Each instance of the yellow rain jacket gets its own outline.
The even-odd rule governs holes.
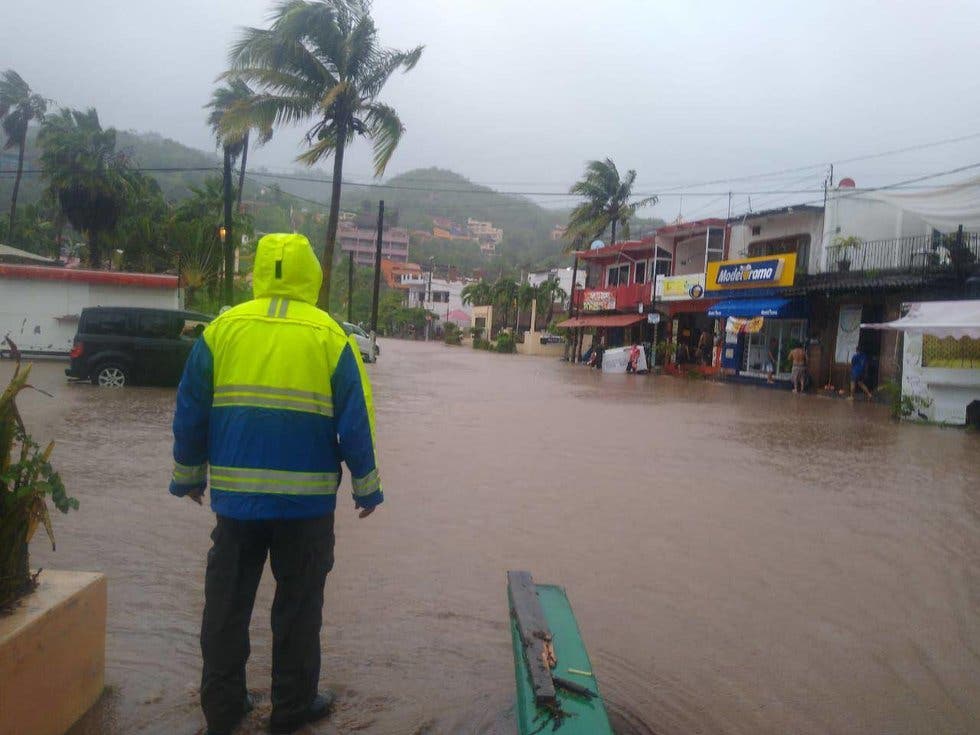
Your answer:
[[[374,415],[370,385],[356,344],[330,316],[315,306],[322,280],[321,266],[307,239],[302,235],[272,234],[259,240],[255,260],[252,300],[228,310],[209,325],[190,354],[178,390],[173,426],[175,467],[169,491],[178,496],[206,487],[206,473],[210,465],[211,507],[218,514],[241,520],[317,517],[333,511],[344,461],[351,473],[355,506],[369,509],[384,501],[376,459]]]

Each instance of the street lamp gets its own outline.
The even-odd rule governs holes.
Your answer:
[[[224,244],[226,239],[227,234],[227,230],[226,226],[222,225],[218,227],[217,232],[221,243]]]

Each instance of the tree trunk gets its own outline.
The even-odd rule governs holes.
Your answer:
[[[616,235],[617,221],[614,217],[611,224],[611,240],[610,245],[614,245],[616,242]]]
[[[19,146],[17,169],[11,199],[11,204],[8,225],[7,236],[10,245],[14,245],[18,244],[14,241],[14,233],[16,210],[19,188],[22,176],[26,142],[26,127],[24,136],[21,140]]]
[[[223,174],[224,222],[225,233],[222,243],[224,258],[224,274],[222,300],[224,305],[232,306],[234,297],[233,285],[234,281],[234,267],[235,245],[233,233],[233,218],[232,209],[233,201],[232,178],[232,156],[229,148],[225,145],[224,150]]]
[[[339,216],[346,134],[346,126],[342,123],[338,125],[336,150],[334,152],[334,160],[331,199],[331,206],[328,219],[324,250],[321,259],[321,265],[323,273],[323,280],[318,300],[318,306],[323,310],[329,312],[331,278]]]
[[[245,180],[245,176],[249,143],[249,134],[248,130],[244,135],[240,170],[239,175],[237,198],[237,212],[242,213],[242,199]]]
[[[89,243],[89,266],[94,269],[101,269],[101,246],[98,241],[98,233],[94,230],[90,230],[88,239]]]

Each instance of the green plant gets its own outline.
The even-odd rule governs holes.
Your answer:
[[[497,352],[510,354],[516,351],[514,335],[509,332],[501,332],[497,338],[495,349]]]
[[[837,235],[833,241],[833,247],[836,251],[838,264],[840,265],[842,270],[847,270],[850,266],[850,260],[849,251],[856,250],[863,244],[863,240],[859,237],[855,236],[843,236]]]
[[[483,349],[485,350],[490,348],[490,342],[487,340],[479,336],[474,336],[472,342],[472,349]]]
[[[30,575],[28,545],[38,525],[43,524],[54,550],[55,540],[46,500],[49,496],[56,508],[63,513],[78,508],[78,500],[68,496],[60,476],[52,467],[49,460],[53,447],[53,441],[43,451],[27,432],[14,401],[21,390],[32,387],[27,382],[30,372],[30,365],[23,370],[18,362],[12,379],[0,397],[0,610],[31,589],[37,576]]]
[[[461,332],[458,326],[453,322],[447,322],[444,327],[444,342],[448,345],[460,345],[462,340]]]

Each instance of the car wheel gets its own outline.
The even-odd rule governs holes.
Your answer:
[[[380,348],[377,344],[374,347],[374,353],[375,361],[377,358],[380,354]]]
[[[119,363],[111,362],[101,364],[93,375],[92,382],[96,385],[107,388],[121,388],[125,386],[128,381],[128,374],[126,368]]]

